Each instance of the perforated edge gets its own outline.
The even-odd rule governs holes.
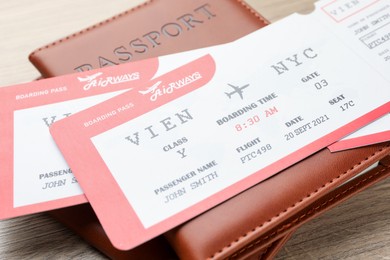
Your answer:
[[[384,147],[383,147],[353,166],[349,169],[326,183],[321,186],[311,193],[302,198],[298,201],[284,210],[280,212],[273,217],[259,225],[255,227],[246,233],[242,235],[227,245],[210,256],[208,259],[214,259],[220,255],[224,253],[233,246],[241,241],[241,240],[255,232],[262,227],[267,223],[270,223],[275,221],[282,216],[283,216],[298,206],[317,193],[326,188],[338,179],[352,171],[357,167],[361,165],[365,162],[379,153],[381,153],[385,148],[389,148],[390,144],[388,144]],[[235,258],[246,251],[252,248],[263,241],[275,236],[291,226],[292,225],[297,223],[307,216],[316,213],[319,209],[324,207],[329,203],[342,195],[359,186],[363,183],[386,170],[388,170],[390,167],[386,167],[380,171],[362,180],[353,186],[331,198],[322,204],[300,216],[296,218],[289,223],[280,228],[272,233],[253,242],[242,249],[236,253],[230,256],[229,258]]]
[[[267,25],[271,23],[261,15],[250,6],[242,0],[237,0],[237,2],[238,2],[253,15],[265,24]]]

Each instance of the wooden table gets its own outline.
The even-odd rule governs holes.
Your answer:
[[[141,0],[117,0],[113,1],[95,0],[74,1],[68,0],[59,0],[55,1],[45,0],[34,1],[24,0],[0,1],[0,86],[14,84],[33,80],[40,75],[29,62],[27,58],[31,51],[48,43],[112,16],[143,1]],[[280,253],[276,259],[390,259],[390,178],[355,197],[338,207],[330,211],[300,228]],[[104,259],[106,258],[68,230],[53,220],[45,214],[36,214],[4,221],[0,221],[0,259]],[[306,13],[313,9],[313,0],[247,0],[269,20],[274,21],[295,11]]]

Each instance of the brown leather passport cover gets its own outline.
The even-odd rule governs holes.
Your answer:
[[[380,144],[363,148],[332,154],[326,148],[301,162],[260,183],[186,223],[132,250],[122,251],[115,249],[108,240],[94,213],[88,204],[52,211],[52,215],[112,259],[186,259],[268,259],[273,257],[298,227],[315,216],[345,200],[357,192],[390,175],[390,144]],[[110,19],[41,48],[30,55],[30,59],[45,77],[49,77],[94,68],[108,66],[130,61],[231,41],[264,26],[266,22],[262,17],[239,0],[154,0]],[[379,165],[365,174],[350,180],[371,164],[380,161]]]
[[[251,9],[242,1],[232,0],[149,0],[144,4],[100,23],[38,49],[31,54],[29,59],[41,73],[43,77],[49,77],[114,65],[151,57],[229,42],[260,28],[267,23],[262,17]]]

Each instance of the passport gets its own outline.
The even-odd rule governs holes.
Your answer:
[[[132,61],[174,53],[233,41],[253,31],[261,28],[268,23],[263,17],[252,9],[244,1],[236,1],[216,0],[212,1],[196,0],[150,0],[141,5],[81,31],[40,48],[30,54],[29,59],[41,73],[44,78],[116,65]]]

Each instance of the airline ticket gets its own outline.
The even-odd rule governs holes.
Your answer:
[[[390,97],[386,63],[378,67],[378,60],[369,52],[358,52],[360,46],[354,37],[337,35],[338,22],[320,6],[312,15],[294,15],[230,44],[219,46],[210,53],[138,87],[137,91],[127,92],[52,124],[50,131],[62,153],[76,176],[114,246],[120,249],[130,249],[216,205],[287,167],[301,160],[390,112]],[[366,1],[354,1],[354,13],[372,8],[383,2],[375,1],[365,9]],[[347,1],[323,1],[319,5],[326,5],[331,2],[343,3]]]
[[[49,127],[53,122],[105,100],[125,91],[134,88],[143,82],[148,82],[155,74],[158,69],[158,58],[149,60],[101,70],[36,81],[19,85],[0,88],[0,183],[0,218],[7,218],[87,202],[82,190],[79,185],[70,168],[65,161],[49,133]]]

